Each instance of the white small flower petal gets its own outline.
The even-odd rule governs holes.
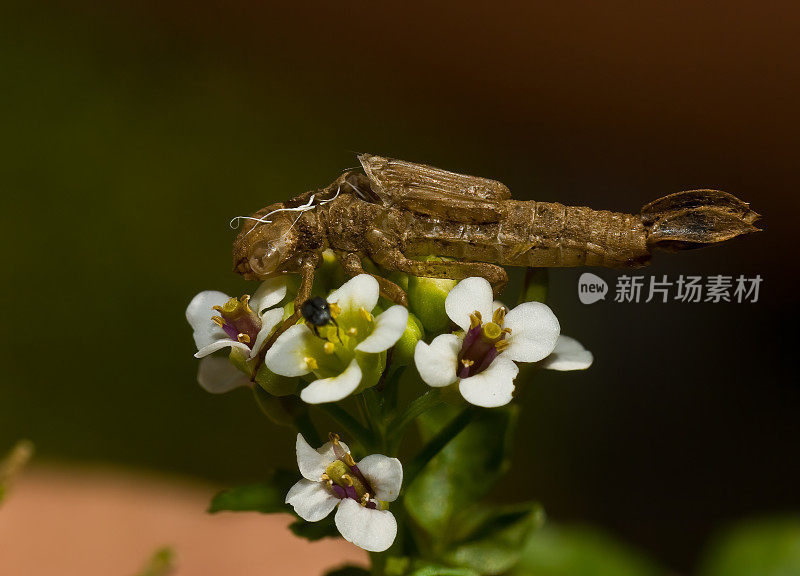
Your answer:
[[[302,479],[292,486],[287,494],[285,502],[293,507],[296,513],[304,520],[311,522],[315,522],[327,517],[340,501],[336,496],[329,492],[321,482]]]
[[[300,396],[303,401],[310,404],[317,404],[338,401],[348,396],[357,389],[361,381],[362,376],[362,372],[356,360],[357,359],[353,359],[345,370],[340,374],[333,377],[315,380],[302,390]]]
[[[328,296],[328,301],[339,305],[342,310],[351,310],[363,307],[369,312],[376,306],[379,296],[379,286],[377,280],[369,274],[361,274],[352,278]]]
[[[337,527],[344,539],[367,551],[374,552],[381,552],[387,550],[394,542],[397,532],[397,523],[392,513],[386,510],[368,509],[352,499],[343,499],[340,504],[335,516],[335,522]]]
[[[250,349],[246,344],[230,339],[225,334],[225,338],[217,340],[198,350],[194,356],[197,358],[202,358],[219,350],[228,347],[240,349],[249,355]]]
[[[302,476],[308,480],[319,481],[321,476],[332,462],[337,459],[332,443],[328,442],[318,449],[315,449],[309,445],[302,435],[298,433],[296,441],[296,452],[299,470]],[[349,452],[349,447],[343,442],[338,442],[345,452]]]
[[[310,343],[315,336],[305,324],[297,324],[290,327],[280,335],[265,355],[265,363],[271,371],[282,376],[293,377],[304,375],[311,372],[305,359],[309,356],[308,349]]]
[[[194,297],[186,309],[186,317],[193,330],[193,335],[198,351],[219,339],[228,338],[224,330],[212,321],[212,317],[219,314],[212,307],[216,305],[222,306],[231,298],[227,295],[218,291],[202,291]]]
[[[197,377],[198,382],[203,389],[210,393],[217,394],[225,393],[238,387],[243,386],[250,386],[250,381],[248,376],[233,366],[227,358],[217,357],[207,357],[202,359],[199,365]]]
[[[369,482],[375,493],[370,495],[379,500],[390,502],[394,501],[398,496],[402,485],[403,475],[403,470],[401,462],[397,459],[380,454],[374,454],[366,457],[357,463],[358,468],[363,474]]]
[[[459,389],[464,399],[474,405],[489,408],[503,406],[511,401],[514,388],[513,380],[517,375],[519,370],[514,362],[499,355],[485,370],[471,377],[462,379],[459,385]]]
[[[257,314],[261,314],[264,310],[275,306],[285,298],[287,291],[287,279],[284,275],[264,280],[249,301],[250,306]]]
[[[430,345],[420,340],[416,345],[414,353],[414,359],[418,372],[425,383],[433,387],[441,387],[450,385],[457,381],[457,358],[463,340],[454,334],[442,334],[433,339]]]
[[[369,353],[378,353],[388,349],[396,343],[405,331],[408,320],[408,310],[403,306],[399,305],[395,305],[382,313],[375,318],[375,326],[373,332],[354,349],[354,350]]]
[[[511,329],[511,333],[506,339],[510,344],[502,353],[503,357],[519,362],[536,362],[548,356],[554,350],[560,331],[560,325],[555,315],[547,305],[539,302],[524,302],[513,309],[505,316],[504,327]]]
[[[468,330],[470,326],[470,314],[476,311],[480,312],[484,322],[490,321],[493,310],[493,294],[491,285],[486,279],[479,277],[470,277],[459,282],[448,294],[445,301],[445,309],[448,316],[463,330]]]
[[[276,308],[274,309],[268,310],[261,316],[262,326],[256,338],[249,356],[252,359],[257,355],[264,343],[271,334],[273,330],[281,321],[283,317],[283,308]]]
[[[578,341],[568,336],[560,335],[553,351],[542,363],[542,368],[561,371],[580,370],[589,368],[593,362],[593,355]]]

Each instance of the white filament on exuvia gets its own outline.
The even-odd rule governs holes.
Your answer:
[[[299,212],[298,218],[293,221],[291,228],[298,221],[300,216],[305,212],[314,208],[318,205],[326,204],[336,199],[339,195],[342,187],[338,186],[335,194],[332,198],[325,200],[321,200],[317,205],[313,204],[316,194],[312,195],[307,203],[297,207],[291,208],[282,208],[274,210],[265,215],[260,218],[256,218],[249,216],[238,216],[231,219],[229,226],[233,229],[237,229],[241,220],[247,220],[254,221],[258,223],[271,223],[272,221],[268,219],[271,215],[281,212]],[[249,234],[255,227],[254,225],[245,235]]]

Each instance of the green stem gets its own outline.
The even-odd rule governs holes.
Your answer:
[[[456,436],[469,424],[478,413],[479,409],[473,406],[468,406],[452,420],[424,446],[414,459],[405,467],[404,480],[404,491],[412,484],[416,477],[433,458]]]
[[[342,439],[348,443],[361,443],[366,448],[371,437],[370,432],[349,413],[339,406],[333,403],[325,403],[315,405],[337,422],[336,423],[342,427],[344,432],[349,436]]]
[[[298,432],[302,434],[306,441],[313,446],[320,446],[322,442],[316,429],[310,417],[308,410],[305,410],[298,415],[297,415],[294,421],[295,426]]]
[[[405,411],[396,418],[389,424],[387,435],[391,446],[396,449],[407,427],[411,423],[422,414],[442,402],[441,397],[441,389],[434,388],[429,390],[409,404]]]

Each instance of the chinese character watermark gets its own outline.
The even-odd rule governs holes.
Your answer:
[[[763,278],[759,275],[748,277],[741,275],[737,277],[722,274],[705,277],[697,275],[679,275],[672,280],[666,275],[647,277],[643,275],[625,275],[617,277],[614,293],[614,302],[623,303],[648,303],[654,301],[664,303],[672,302],[691,303],[755,303],[759,301],[760,288]],[[602,278],[590,273],[585,273],[580,276],[578,292],[579,298],[584,304],[590,304],[605,298],[608,286]]]

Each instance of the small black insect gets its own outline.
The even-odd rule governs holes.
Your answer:
[[[338,335],[338,325],[331,314],[330,305],[323,297],[312,297],[304,302],[301,307],[301,313],[306,322],[311,325],[315,334],[319,337],[318,328],[326,325],[332,323],[336,326]]]

